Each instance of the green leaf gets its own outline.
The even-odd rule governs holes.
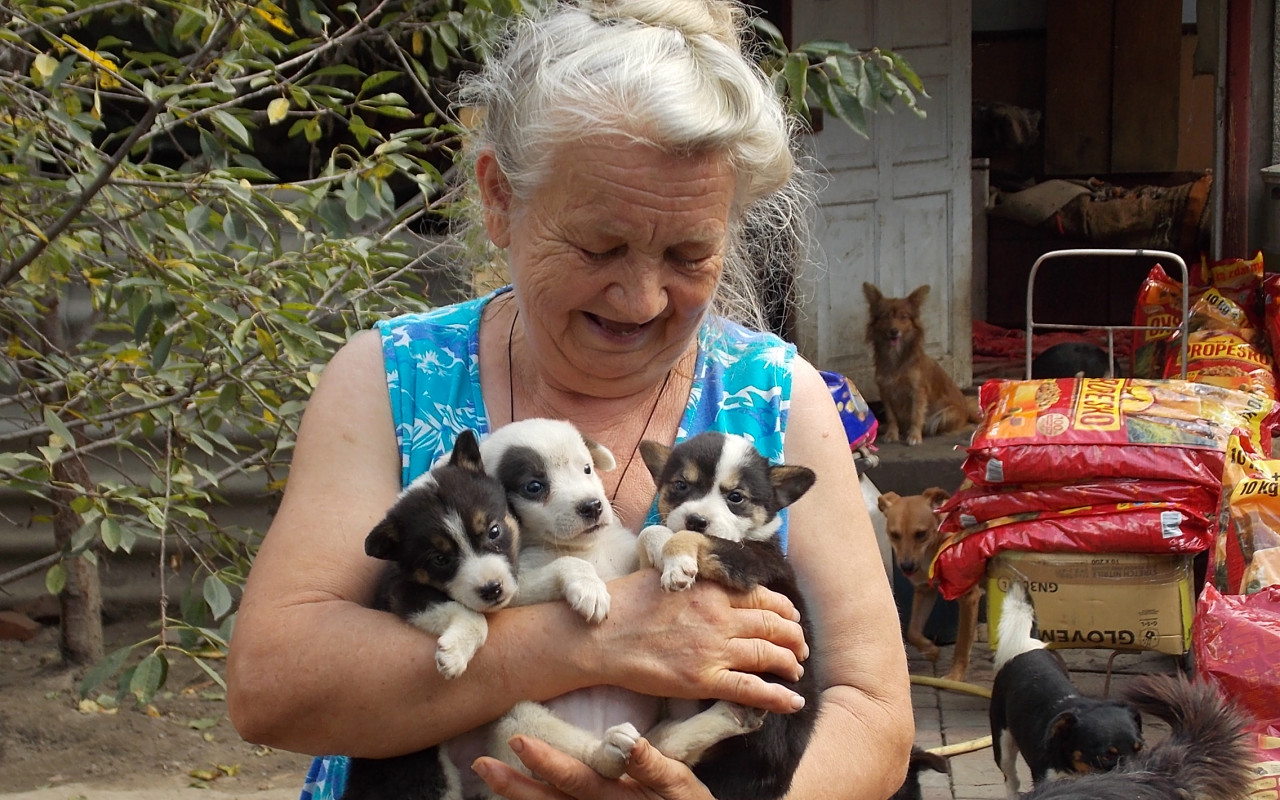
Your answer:
[[[808,59],[799,53],[790,53],[787,58],[784,67],[784,74],[787,82],[788,94],[793,110],[807,119],[808,111],[806,98],[807,90]]]
[[[75,440],[72,434],[65,424],[52,407],[45,405],[43,411],[45,424],[55,436],[61,439],[62,444],[69,446],[73,445]]]
[[[151,362],[152,372],[159,372],[164,366],[167,361],[174,339],[174,334],[170,333],[163,336],[157,343],[153,349]]]
[[[115,552],[121,545],[124,535],[124,528],[115,520],[109,517],[102,520],[100,528],[100,535],[103,543],[109,551]]]
[[[129,682],[129,692],[133,694],[141,704],[148,703],[166,680],[169,666],[166,657],[159,651],[153,651],[144,658],[135,668]]]
[[[51,566],[46,573],[45,580],[45,586],[47,591],[52,595],[58,596],[65,588],[67,580],[67,575],[66,568],[63,562],[59,561]]]
[[[114,651],[97,663],[87,671],[80,684],[79,691],[82,698],[87,696],[95,689],[118,672],[130,655],[136,645],[130,644]]]
[[[215,620],[222,618],[231,608],[233,600],[230,592],[225,583],[215,575],[208,575],[203,584],[203,595],[205,600],[214,616]]]

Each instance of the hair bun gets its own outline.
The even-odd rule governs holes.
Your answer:
[[[688,37],[703,35],[710,36],[736,51],[741,49],[740,30],[746,20],[746,12],[736,0],[583,0],[582,5],[591,16],[601,22],[630,19],[649,26],[671,28]]]

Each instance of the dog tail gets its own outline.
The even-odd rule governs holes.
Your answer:
[[[1124,696],[1139,709],[1166,722],[1171,728],[1170,735],[1143,754],[1143,769],[1168,775],[1175,784],[1187,790],[1187,796],[1196,800],[1235,800],[1248,796],[1252,785],[1256,758],[1246,726],[1248,718],[1231,702],[1223,698],[1213,686],[1203,681],[1192,682],[1181,676],[1150,675],[1135,679],[1124,691]]]
[[[998,622],[996,652],[992,663],[997,672],[1007,662],[1017,656],[1032,650],[1044,648],[1044,643],[1033,635],[1035,620],[1034,608],[1027,595],[1026,590],[1022,583],[1015,581],[1010,586],[1004,597]]]

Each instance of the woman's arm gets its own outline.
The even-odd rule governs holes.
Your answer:
[[[736,598],[710,585],[672,603],[650,575],[638,574],[610,586],[619,597],[609,620],[591,627],[561,602],[506,610],[490,616],[490,636],[461,677],[446,682],[434,667],[434,638],[386,613],[367,609],[383,562],[364,556],[363,540],[400,492],[400,457],[394,434],[378,336],[368,332],[355,337],[329,363],[304,415],[283,503],[256,558],[241,604],[228,662],[229,715],[240,734],[248,740],[296,751],[381,757],[419,749],[478,727],[523,699],[544,700],[585,686],[610,683],[662,696],[712,696],[782,710],[792,707],[790,692],[745,673],[764,669],[790,674],[804,645],[797,625],[783,618],[790,604],[771,592]],[[719,646],[676,646],[690,639]]]
[[[809,466],[819,473],[815,486],[790,509],[788,547],[813,620],[815,657],[823,687],[823,710],[790,792],[791,798],[886,798],[899,788],[904,777],[914,730],[906,657],[891,589],[886,579],[843,427],[822,376],[809,364],[797,359],[785,447],[787,463]]]

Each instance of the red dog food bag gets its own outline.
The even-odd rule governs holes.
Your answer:
[[[1040,511],[1053,512],[1088,506],[1159,501],[1185,506],[1202,515],[1216,513],[1218,506],[1218,493],[1204,486],[1181,481],[1147,480],[1119,478],[1115,479],[1061,483],[1003,485],[979,485],[966,480],[959,489],[938,508],[938,512],[955,518],[959,528],[974,527],[981,522],[1023,513]]]
[[[1272,399],[1277,397],[1273,362],[1264,343],[1265,339],[1253,325],[1253,317],[1238,303],[1215,288],[1203,292],[1193,305],[1190,313],[1186,377],[1190,380],[1242,391],[1256,392]],[[1178,339],[1176,335],[1169,340],[1167,359],[1163,373],[1166,378],[1181,376],[1181,348],[1176,346]]]
[[[1245,311],[1250,321],[1248,327],[1258,328],[1262,303],[1261,289],[1264,275],[1264,259],[1260,250],[1252,259],[1232,258],[1209,262],[1203,260],[1202,270],[1210,286],[1218,292],[1232,300]]]
[[[1229,438],[1211,572],[1217,589],[1229,594],[1251,594],[1271,585],[1280,584],[1280,460],[1265,459],[1256,450],[1249,438],[1234,434]]]
[[[1159,378],[1162,374],[1167,344],[1173,329],[1179,324],[1182,312],[1182,282],[1170,277],[1161,265],[1155,264],[1140,287],[1135,304],[1132,322],[1134,326],[1150,327],[1155,329],[1133,331],[1132,351],[1133,365],[1132,374],[1137,378]]]
[[[987,560],[1002,551],[1122,553],[1197,553],[1211,547],[1213,522],[1209,514],[1165,502],[1102,505],[1049,514],[1032,512],[1009,519],[995,521],[950,535],[940,548],[931,568],[930,576],[946,599],[954,599],[976,584],[985,572]]]
[[[1089,378],[1026,381],[994,380],[984,383],[979,394],[985,417],[975,431],[962,470],[974,484],[1011,484],[1127,478],[1192,482],[1219,492],[1228,437],[1235,428],[1247,430],[1263,453],[1270,453],[1272,432],[1280,404],[1262,396],[1189,381]]]

